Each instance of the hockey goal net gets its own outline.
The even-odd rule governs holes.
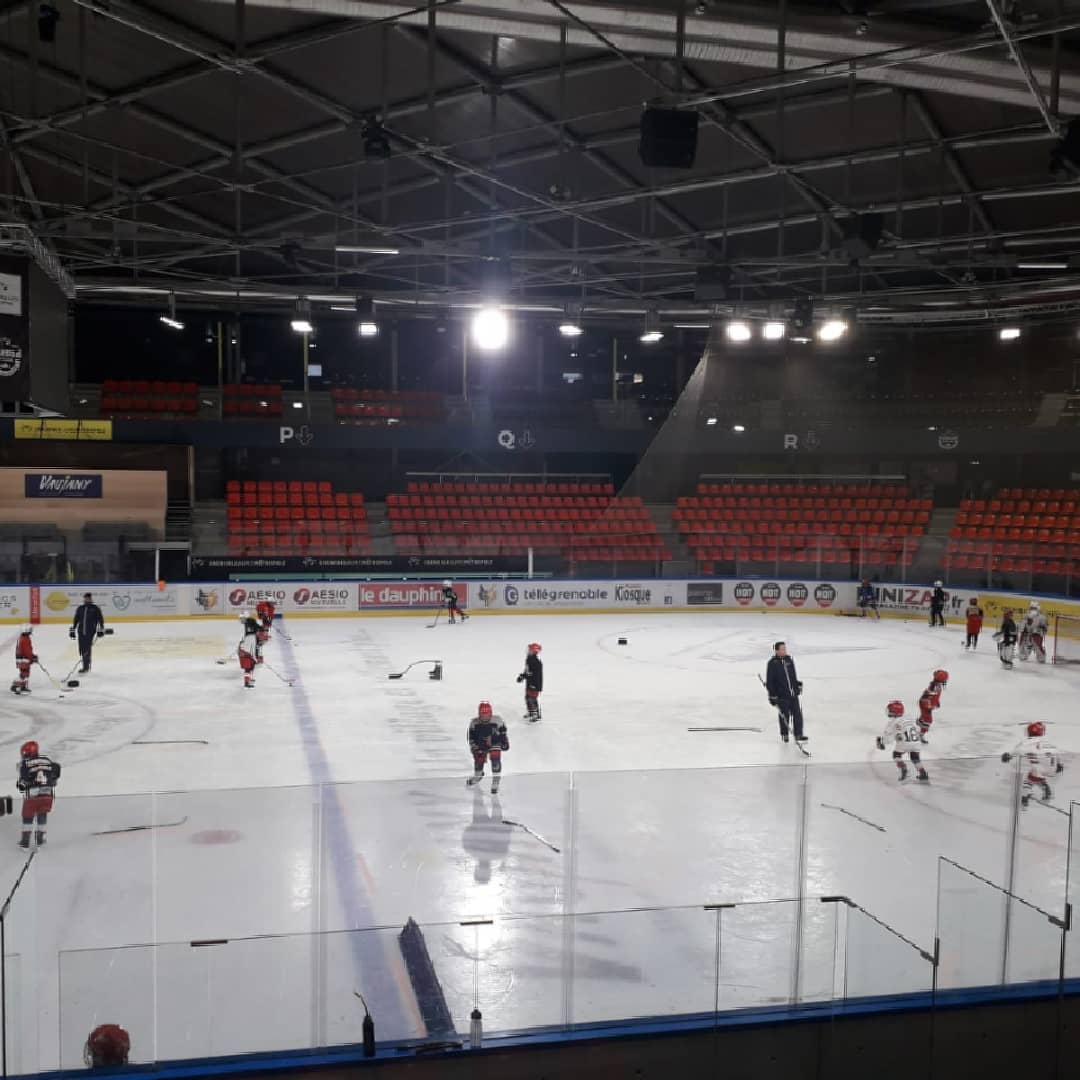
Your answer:
[[[1080,663],[1080,616],[1057,615],[1054,619],[1053,660],[1054,664],[1069,663]]]

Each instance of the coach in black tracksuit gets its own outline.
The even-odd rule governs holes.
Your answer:
[[[79,673],[87,673],[91,670],[92,648],[95,638],[103,637],[105,630],[104,621],[101,609],[92,602],[92,595],[88,593],[83,596],[83,603],[76,609],[72,625],[69,631],[69,638],[77,639],[82,665]]]
[[[809,741],[803,732],[803,716],[798,698],[802,691],[802,683],[798,679],[793,659],[787,655],[786,644],[781,641],[774,644],[774,655],[767,664],[765,683],[770,705],[777,707],[780,732],[783,741],[788,742],[790,728],[794,726],[794,735],[797,742]]]

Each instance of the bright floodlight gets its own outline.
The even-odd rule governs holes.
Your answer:
[[[163,314],[158,317],[162,323],[172,329],[177,330],[184,330],[184,323],[171,315]]]
[[[744,321],[740,320],[736,320],[728,323],[725,329],[726,335],[729,341],[740,343],[750,340],[752,333],[750,326]]]
[[[559,325],[559,332],[562,336],[569,337],[577,337],[581,335],[583,331],[581,326],[575,322],[567,321]]]
[[[492,307],[484,307],[479,310],[474,317],[472,324],[472,333],[473,341],[479,349],[486,351],[492,351],[500,349],[506,345],[509,334],[509,323],[506,315],[502,310]]]
[[[745,432],[745,426],[741,424],[734,424],[732,430],[737,433],[741,433]]]
[[[839,319],[829,319],[821,325],[818,331],[818,336],[821,341],[826,342],[833,342],[838,340],[847,332],[847,323]]]
[[[290,324],[293,331],[297,333],[309,334],[313,332],[313,326],[309,320],[302,318],[292,319]]]
[[[358,329],[360,337],[373,337],[378,335],[378,326],[374,321],[368,320],[362,320],[359,324]]]
[[[1021,330],[1017,327],[1006,327],[999,330],[999,339],[1002,341],[1010,341],[1019,339],[1021,335]]]
[[[648,330],[642,333],[639,338],[639,341],[646,344],[651,344],[659,342],[663,337],[663,333],[659,330]]]
[[[762,333],[764,338],[772,341],[784,339],[786,332],[786,324],[781,321],[769,321],[764,324]]]

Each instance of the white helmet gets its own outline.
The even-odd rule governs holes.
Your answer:
[[[33,628],[31,625],[26,625],[21,628],[21,634],[32,634]]]
[[[443,587],[448,588],[452,587],[452,581],[448,579],[443,581]]]
[[[244,622],[250,617],[250,613],[245,611],[239,613],[238,617],[239,621]]]
[[[941,588],[943,584],[941,580],[935,580],[933,584],[935,588]]]
[[[1040,606],[1039,601],[1033,600],[1030,605],[1029,611],[1038,612],[1040,611]]]

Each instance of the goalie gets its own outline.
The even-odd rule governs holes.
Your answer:
[[[1046,663],[1046,655],[1045,643],[1049,628],[1047,616],[1041,612],[1040,603],[1033,600],[1020,628],[1019,646],[1018,650],[1020,659],[1024,661],[1029,660],[1033,651],[1039,663]]]
[[[1027,809],[1033,791],[1038,787],[1043,803],[1052,800],[1052,791],[1047,777],[1063,773],[1064,766],[1057,748],[1045,738],[1046,726],[1043,721],[1033,721],[1026,726],[1026,738],[1011,752],[1002,753],[1001,759],[1005,764],[1017,758],[1024,773],[1021,800],[1021,807]]]

